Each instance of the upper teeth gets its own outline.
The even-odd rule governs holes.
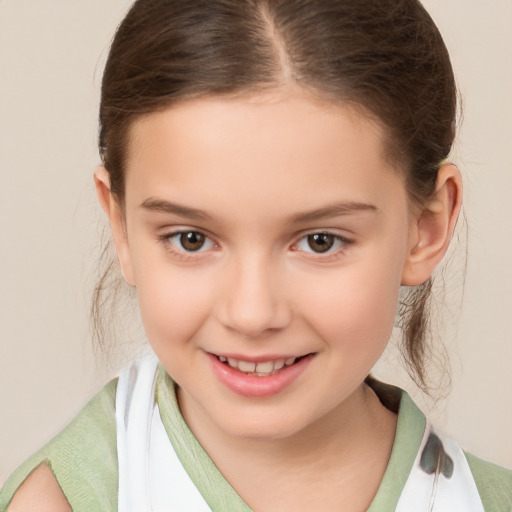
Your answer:
[[[279,370],[285,366],[290,366],[296,361],[297,357],[292,357],[285,359],[272,360],[259,362],[258,363],[236,359],[231,357],[227,358],[223,356],[218,356],[219,360],[223,362],[227,362],[231,367],[239,370],[245,373],[249,373],[259,375],[270,375]]]

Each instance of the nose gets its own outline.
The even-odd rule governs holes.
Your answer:
[[[291,322],[292,310],[278,272],[268,261],[261,259],[256,261],[252,260],[230,266],[229,277],[222,291],[222,296],[219,302],[219,319],[225,327],[248,338],[256,338],[274,331],[282,330]]]

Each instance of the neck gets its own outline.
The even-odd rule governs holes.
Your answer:
[[[352,501],[355,510],[366,509],[377,490],[390,456],[396,425],[396,416],[385,408],[371,389],[363,383],[340,405],[306,428],[288,437],[275,439],[251,439],[231,436],[218,429],[197,411],[189,409],[178,389],[178,395],[182,412],[192,431],[220,471],[245,501],[255,510],[312,510],[320,505],[322,510],[338,509],[348,510]]]

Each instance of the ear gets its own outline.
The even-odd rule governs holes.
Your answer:
[[[436,267],[440,263],[448,248],[454,230],[461,206],[462,198],[462,179],[457,166],[446,164],[439,169],[435,191],[430,201],[415,218],[411,227],[410,244],[402,276],[402,284],[411,286],[421,284],[428,280]]]
[[[119,262],[124,279],[130,286],[135,286],[131,261],[131,255],[127,237],[124,219],[121,209],[118,203],[111,192],[110,183],[110,176],[107,170],[103,166],[99,166],[94,173],[94,179],[96,191],[101,205],[109,220]]]

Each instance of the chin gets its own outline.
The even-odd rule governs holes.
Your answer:
[[[262,441],[267,441],[280,440],[292,437],[304,429],[306,425],[298,419],[296,421],[288,416],[284,419],[282,418],[276,419],[269,417],[258,418],[250,417],[243,418],[239,416],[236,422],[232,422],[228,425],[221,426],[226,434],[232,437],[249,440]]]

